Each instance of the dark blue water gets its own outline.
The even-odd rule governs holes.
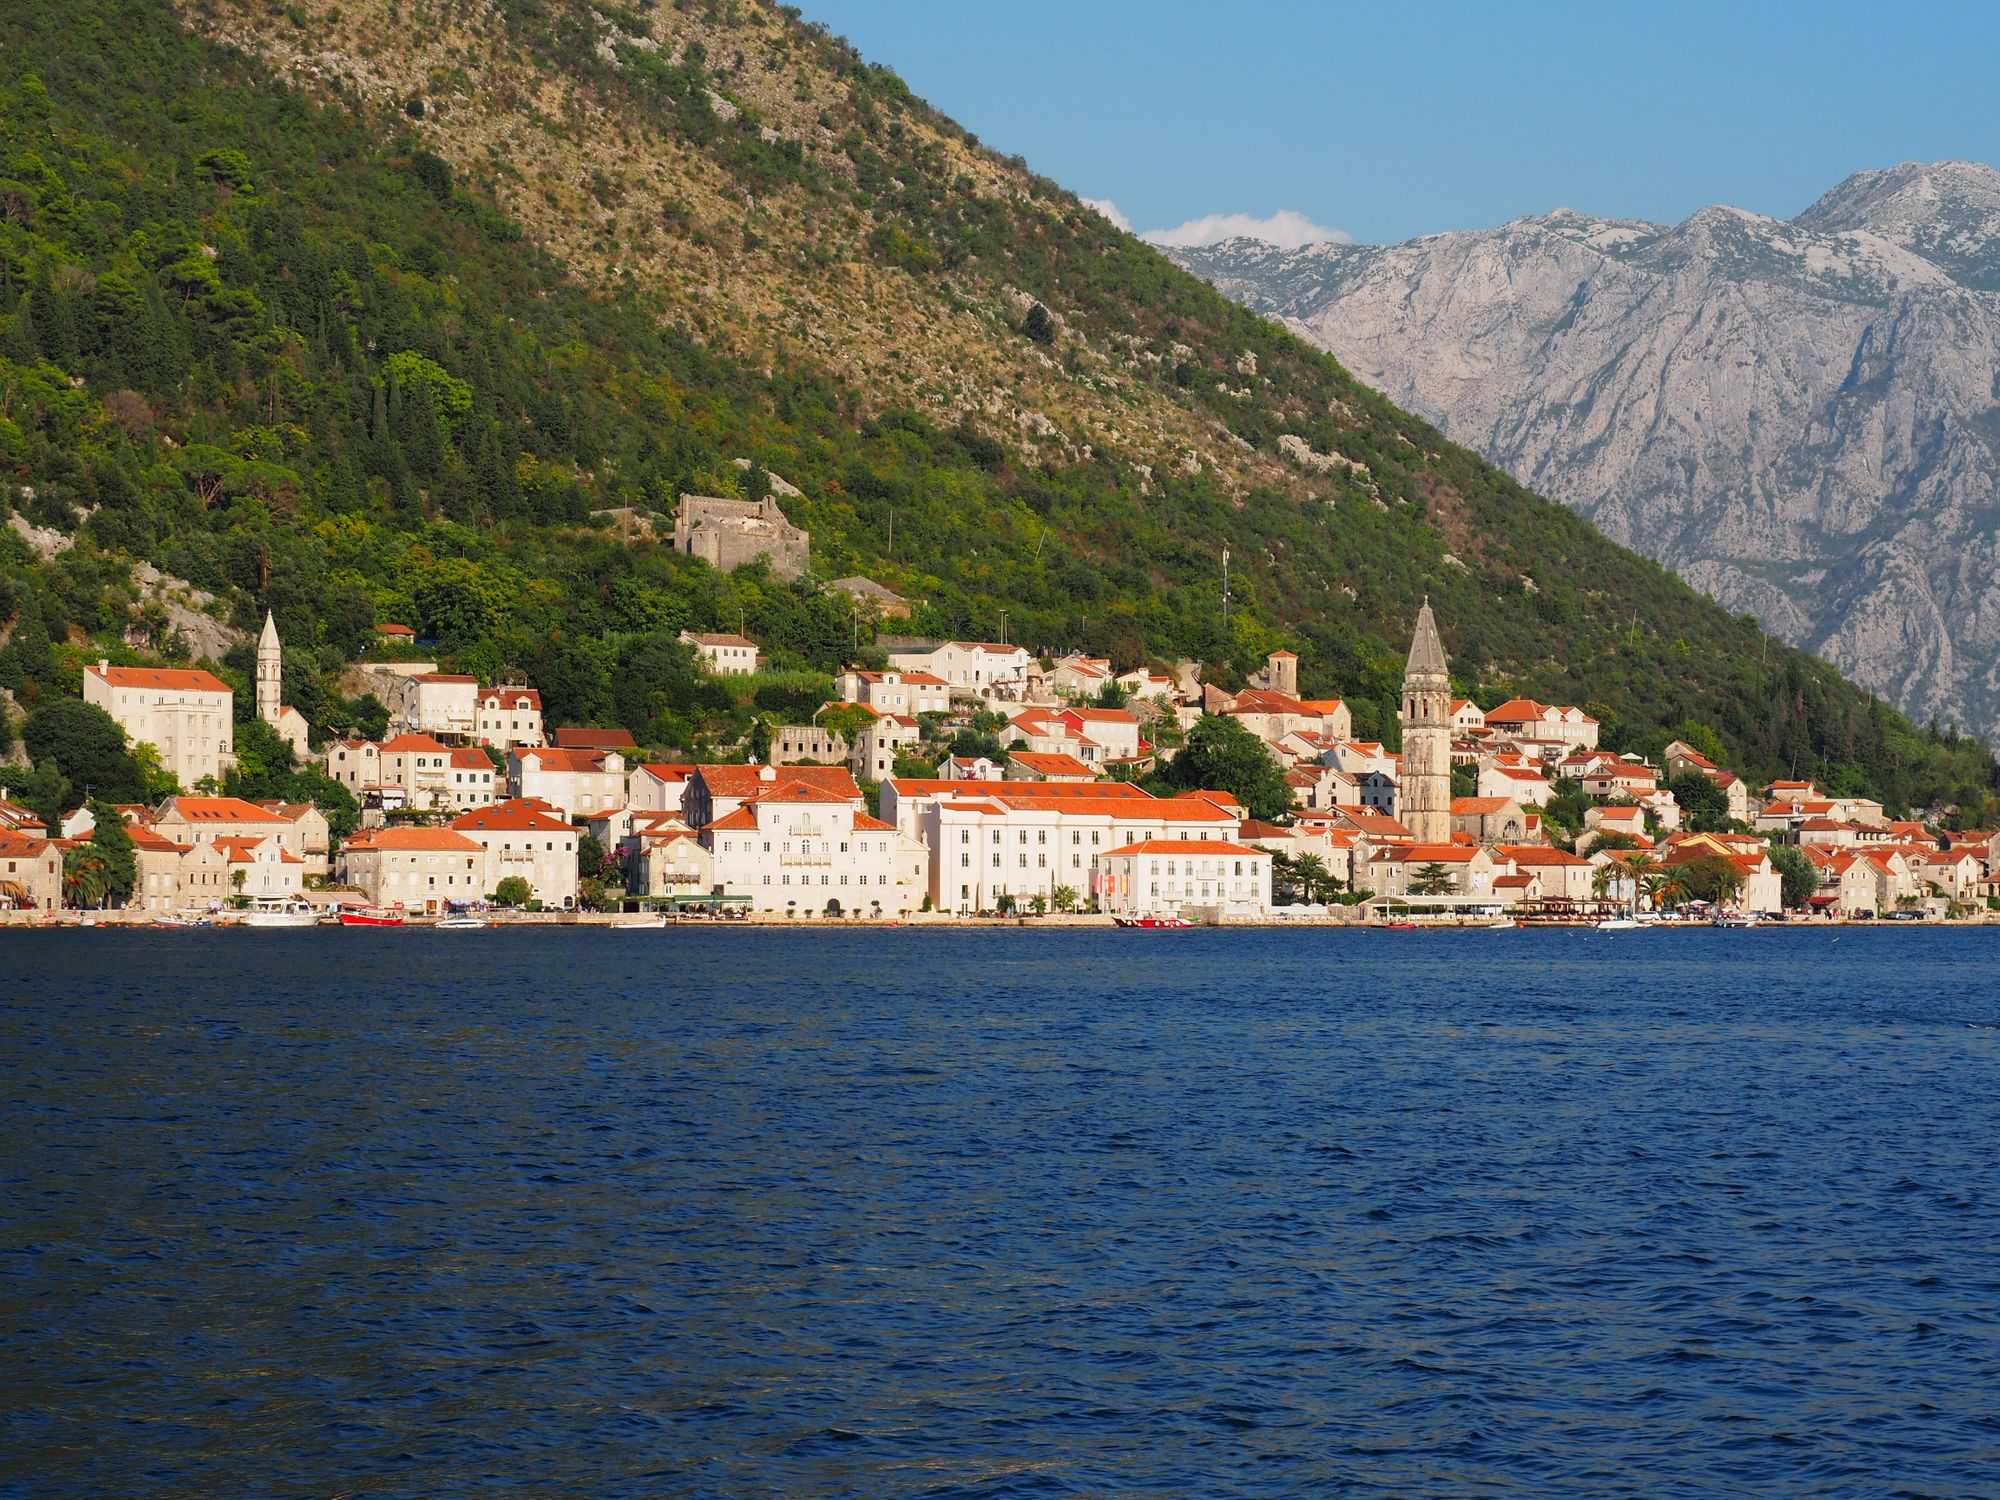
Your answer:
[[[1395,933],[799,932],[0,934],[0,1490],[20,1495],[1644,1495],[1959,1496],[2000,1493],[2000,932]]]

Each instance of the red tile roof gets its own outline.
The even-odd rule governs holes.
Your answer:
[[[107,666],[94,664],[85,669],[114,687],[182,691],[230,692],[228,685],[206,670],[118,666]]]
[[[449,748],[442,742],[427,734],[411,732],[398,735],[380,744],[379,749],[382,753],[402,754],[446,754]]]
[[[347,842],[348,851],[372,849],[388,852],[405,852],[422,851],[478,854],[483,852],[483,846],[450,828],[420,827],[385,828],[363,831]]]
[[[1108,851],[1108,856],[1147,855],[1240,855],[1270,858],[1269,852],[1226,840],[1186,840],[1152,839],[1137,842]]]
[[[536,799],[512,799],[489,808],[477,809],[452,820],[449,827],[470,832],[520,831],[533,832],[573,832],[573,826],[566,821],[551,815],[546,804]]]
[[[170,798],[170,805],[183,820],[199,823],[244,823],[269,824],[282,821],[290,821],[261,806],[243,799],[231,797],[207,797],[181,795]]]
[[[1071,755],[1058,753],[1014,752],[1011,757],[1011,763],[1046,776],[1060,775],[1069,776],[1095,776],[1092,768]]]
[[[852,775],[845,767],[816,767],[794,766],[771,768],[761,765],[711,764],[693,768],[712,796],[753,797],[780,783],[800,784],[837,792],[846,800],[859,800],[861,793]],[[769,781],[763,777],[768,768],[773,773]],[[954,787],[963,783],[939,783]]]

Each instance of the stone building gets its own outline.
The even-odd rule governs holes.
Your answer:
[[[720,571],[729,572],[762,556],[768,559],[772,574],[789,580],[804,575],[809,564],[809,537],[806,531],[789,523],[773,498],[747,501],[684,494],[679,497],[673,547],[685,555],[702,558]]]
[[[300,711],[282,703],[282,647],[273,614],[268,609],[258,647],[255,678],[255,705],[257,716],[272,727],[290,746],[300,766],[308,763],[310,756],[307,721]]]
[[[1421,844],[1447,844],[1451,836],[1450,744],[1452,732],[1452,698],[1447,662],[1427,597],[1420,610],[1404,679],[1402,711],[1403,741],[1401,774],[1398,780],[1399,819]]]
[[[232,689],[206,670],[114,666],[102,659],[83,673],[83,700],[106,711],[133,742],[155,746],[162,769],[175,776],[183,787],[191,787],[206,778],[220,779],[235,766]]]

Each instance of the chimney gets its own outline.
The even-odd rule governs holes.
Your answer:
[[[97,665],[100,673],[107,673],[110,664],[107,658],[100,657]]]

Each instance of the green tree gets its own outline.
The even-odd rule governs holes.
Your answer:
[[[1802,849],[1789,845],[1774,845],[1769,852],[1769,857],[1781,876],[1783,904],[1789,908],[1800,909],[1819,891],[1820,883],[1818,869]]]
[[[64,856],[62,882],[65,903],[73,907],[100,907],[108,894],[110,883],[109,872],[104,856],[87,843],[67,851]]]
[[[1681,808],[1687,826],[1693,831],[1719,831],[1728,824],[1728,795],[1704,774],[1697,770],[1691,770],[1672,778],[1667,784],[1667,789]]]
[[[818,715],[819,726],[828,733],[839,737],[851,747],[860,733],[874,722],[876,714],[865,705],[856,703],[843,703],[824,708]]]
[[[51,645],[49,631],[40,611],[32,607],[21,610],[7,644],[0,648],[0,686],[18,692],[31,683],[43,686],[51,685],[57,680],[58,669]]]
[[[1448,868],[1441,863],[1431,862],[1420,866],[1415,874],[1411,887],[1413,893],[1421,895],[1438,895],[1450,893],[1454,888],[1453,876]]]
[[[1338,883],[1327,868],[1321,856],[1308,852],[1296,856],[1292,861],[1291,869],[1295,885],[1311,902],[1323,902],[1337,890]]]
[[[598,880],[604,875],[608,857],[603,844],[593,835],[585,833],[580,836],[577,849],[579,872],[581,879]]]
[[[1266,746],[1237,720],[1227,716],[1203,717],[1189,732],[1187,746],[1148,782],[1167,792],[1201,789],[1226,791],[1233,795],[1253,818],[1269,820],[1285,816],[1292,810],[1292,788]]]
[[[1046,307],[1037,301],[1028,311],[1023,321],[1022,332],[1029,339],[1043,346],[1053,345],[1057,336],[1057,328],[1053,318]]]
[[[1671,737],[1688,745],[1720,768],[1727,768],[1730,763],[1728,751],[1721,738],[1709,725],[1693,720],[1683,720],[1672,732]]]
[[[137,884],[137,867],[134,843],[122,815],[116,808],[101,800],[93,800],[89,805],[95,824],[88,844],[101,861],[103,869],[103,898],[121,905],[130,898]]]
[[[1674,867],[1689,895],[1695,899],[1715,903],[1725,903],[1734,897],[1742,887],[1743,877],[1741,870],[1735,863],[1719,855],[1704,855]]]
[[[499,881],[489,899],[496,905],[508,908],[522,908],[533,898],[532,888],[525,878],[518,876],[508,876]]]
[[[1054,910],[1060,913],[1070,912],[1077,907],[1079,900],[1077,889],[1068,885],[1057,885],[1051,893],[1050,900]]]
[[[136,802],[144,796],[145,784],[140,769],[127,748],[125,733],[106,711],[77,699],[58,698],[39,707],[26,718],[21,736],[33,762],[56,761],[74,786],[90,797],[117,802]]]

